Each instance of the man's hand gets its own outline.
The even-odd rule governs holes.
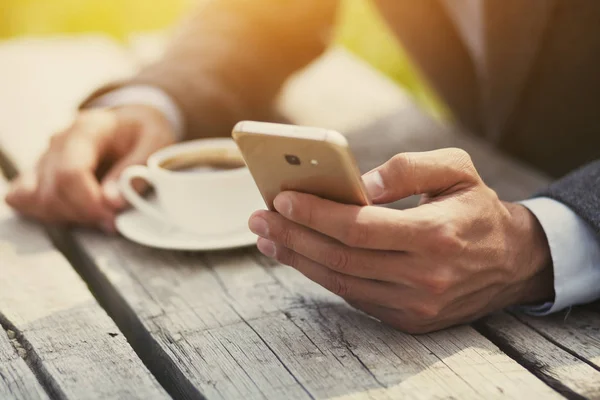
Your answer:
[[[112,109],[93,109],[81,111],[69,129],[54,136],[48,149],[39,161],[35,171],[21,175],[13,184],[6,198],[6,202],[22,214],[48,223],[74,223],[100,227],[106,231],[114,232],[114,218],[116,213],[126,205],[118,190],[117,180],[121,172],[129,165],[144,164],[151,153],[174,142],[174,135],[168,122],[158,110],[145,106],[126,106]]]
[[[473,320],[486,314],[512,305],[553,300],[553,278],[549,247],[543,231],[536,219],[525,207],[500,201],[495,192],[485,185],[477,173],[467,153],[457,149],[445,149],[431,152],[399,154],[377,169],[365,175],[364,180],[374,203],[384,204],[415,194],[423,194],[421,204],[414,209],[396,210],[373,206],[361,207],[344,205],[306,194],[291,192],[281,193],[274,201],[277,212],[258,211],[251,217],[250,227],[260,238],[257,245],[262,253],[297,269],[309,278],[342,297],[356,307],[402,330],[412,333],[422,333]]]

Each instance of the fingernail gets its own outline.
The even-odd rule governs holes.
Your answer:
[[[276,197],[274,201],[274,206],[277,211],[282,215],[286,217],[290,217],[292,212],[292,202],[289,194],[284,193]]]
[[[379,171],[372,171],[367,174],[363,177],[363,181],[369,195],[371,199],[375,199],[383,195],[385,190],[384,183],[381,175]]]
[[[252,232],[261,237],[267,237],[269,232],[269,228],[267,222],[264,218],[256,216],[252,216],[249,222],[249,227]]]
[[[257,247],[260,252],[264,255],[271,258],[275,257],[276,253],[276,249],[275,245],[272,241],[264,239],[259,239],[257,243]]]
[[[116,206],[121,206],[124,202],[119,189],[118,185],[116,181],[107,181],[103,186],[103,192],[106,199]]]

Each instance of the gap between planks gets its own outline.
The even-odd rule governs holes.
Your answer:
[[[100,397],[109,399],[122,397],[155,399],[168,397],[140,360],[120,333],[119,329],[95,300],[85,284],[46,236],[44,230],[28,221],[18,219],[3,202],[7,186],[4,176],[13,177],[17,169],[0,151],[0,164],[3,168],[0,172],[0,257],[3,267],[0,271],[7,285],[0,294],[0,323],[6,332],[13,331],[12,345],[50,398],[61,400]],[[32,392],[24,397],[36,397]],[[28,379],[26,374],[20,379]]]
[[[112,291],[108,291],[101,297],[109,297],[110,294],[120,294],[122,297],[117,301],[127,303],[130,307],[132,303],[127,301],[126,297],[127,293],[120,289],[115,286]],[[102,275],[103,273],[98,266],[96,262],[99,259],[92,260],[93,257],[89,257],[90,265],[89,264],[90,269],[96,269]],[[75,247],[80,251],[81,251],[83,255],[87,257],[86,251],[79,248],[82,243],[70,243],[75,244],[74,248]],[[101,277],[107,282],[109,286],[115,283],[111,279],[105,275]],[[133,317],[136,318],[136,321],[141,323],[142,320],[137,317],[139,316],[132,311]],[[144,283],[138,280],[138,284],[140,288],[145,288]],[[146,293],[151,300],[153,296],[151,292]],[[406,125],[406,119],[400,122]],[[127,272],[127,267],[123,269]],[[69,236],[67,239],[72,240]],[[170,353],[167,357],[171,357]],[[135,245],[130,248],[135,248]],[[409,125],[411,123],[409,118]],[[130,274],[132,276],[136,274]],[[106,300],[110,302],[110,299]],[[162,327],[165,329],[168,327]],[[184,339],[179,338],[183,341]],[[125,320],[124,324],[127,322]],[[363,357],[365,356],[363,353]],[[81,237],[80,235],[77,236]],[[305,289],[305,287],[302,288]],[[543,340],[543,338],[540,339]]]

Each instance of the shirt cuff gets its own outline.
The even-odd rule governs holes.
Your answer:
[[[567,206],[560,202],[546,197],[540,197],[520,202],[535,215],[545,232],[549,245],[553,263],[555,298],[553,302],[532,306],[519,307],[521,310],[533,315],[546,315],[574,305],[587,303],[600,298],[600,240],[586,222]]]
[[[177,141],[181,141],[184,135],[183,128],[183,119],[181,111],[177,105],[169,95],[161,89],[148,85],[132,85],[123,87],[107,93],[91,101],[88,107],[114,107],[133,104],[150,106],[155,108],[161,112],[169,122],[176,137]]]

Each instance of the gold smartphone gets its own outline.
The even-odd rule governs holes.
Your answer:
[[[335,131],[319,128],[250,121],[241,121],[234,127],[232,135],[269,209],[274,210],[273,201],[280,192],[289,190],[307,193],[341,203],[357,205],[368,205],[370,202],[363,184],[360,172],[344,136]]]

